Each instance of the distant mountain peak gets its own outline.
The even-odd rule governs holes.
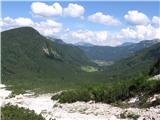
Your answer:
[[[80,46],[81,49],[85,51],[86,55],[91,59],[95,60],[99,60],[114,61],[121,60],[119,59],[125,58],[134,53],[142,49],[150,47],[155,44],[159,43],[160,41],[159,39],[155,39],[151,40],[147,40],[141,41],[137,43],[133,43],[129,42],[123,43],[122,45],[114,47],[104,46],[98,46],[88,47]]]
[[[52,37],[51,37],[47,37],[47,39],[51,40],[59,44],[68,44],[66,43],[61,39]]]
[[[130,42],[126,42],[124,43],[123,43],[119,46],[126,46],[131,45],[136,43]]]
[[[120,46],[122,47],[132,45],[136,44],[134,45],[139,44],[145,44],[143,45],[147,44],[145,45],[150,44],[155,44],[160,42],[160,39],[155,39],[151,40],[144,40],[137,43],[129,42],[122,43]]]
[[[151,40],[145,40],[138,43],[150,43],[155,44],[160,42],[160,39],[155,39]]]
[[[79,42],[74,45],[79,46],[89,47],[94,46],[93,44],[85,42]]]
[[[39,32],[37,30],[32,27],[26,26],[24,27],[20,27],[7,30],[5,31],[11,31],[16,29],[18,31],[33,31],[31,32],[35,31],[33,32]]]

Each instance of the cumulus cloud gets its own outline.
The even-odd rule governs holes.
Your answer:
[[[108,46],[114,46],[122,44],[120,43],[122,42],[118,40],[113,37],[112,34],[111,34],[107,31],[99,31],[83,30],[80,30],[76,31],[69,31],[68,33],[64,34],[61,36],[63,40],[64,39],[66,42],[70,43],[85,42],[90,43],[95,45]]]
[[[55,3],[52,5],[48,5],[44,3],[40,2],[33,2],[31,6],[32,13],[36,16],[46,17],[57,16],[62,15],[63,8],[62,7],[59,3]]]
[[[156,28],[154,27],[150,24],[145,26],[143,25],[138,25],[134,27],[130,28],[132,27],[125,28],[121,30],[119,34],[117,34],[117,39],[131,40],[138,41],[143,40],[147,40],[151,39],[158,38],[160,39],[160,28]]]
[[[134,10],[130,11],[128,11],[128,15],[127,13],[124,17],[127,22],[134,25],[147,25],[145,24],[149,23],[150,20],[149,19],[144,13]]]
[[[160,26],[160,17],[158,16],[153,16],[152,21],[153,24]]]
[[[85,42],[91,43],[97,45],[105,45],[114,46],[119,45],[124,42],[128,41],[137,42],[142,40],[158,38],[160,39],[160,28],[158,27],[153,26],[152,24],[144,25],[140,25],[132,26],[125,28],[122,29],[118,32],[111,32],[103,30],[104,31],[95,31],[83,29],[74,31],[72,31],[68,28],[69,29],[64,29],[63,24],[50,19],[44,20],[46,21],[37,22],[33,22],[31,19],[27,18],[21,18],[23,17],[12,19],[14,18],[6,17],[2,19],[0,19],[0,24],[3,30],[10,28],[20,27],[21,26],[30,26],[34,28],[39,31],[42,35],[49,36],[53,36],[57,35],[63,39],[66,42],[70,43]]]
[[[14,18],[6,17],[0,20],[2,21],[0,23],[2,24],[0,24],[3,30],[17,27],[25,26],[29,26],[35,28],[37,30],[42,34],[46,36],[51,36],[55,34],[56,33],[60,32],[63,26],[61,23],[51,20],[47,19],[46,21],[38,22],[33,22],[31,19],[27,18],[21,18],[23,17],[12,19]]]
[[[45,22],[35,23],[35,27],[34,25],[35,29],[36,29],[42,34],[46,36],[52,36],[56,33],[60,32],[62,28],[62,24],[54,21],[52,20],[46,20]]]
[[[69,2],[68,7],[64,8],[64,14],[65,16],[76,17],[83,17],[83,15],[85,11],[84,7],[80,5],[71,3],[70,4]]]
[[[32,20],[28,18],[26,18],[20,17],[15,19],[8,17],[3,18],[5,19],[1,19],[1,26],[5,27],[9,27],[22,26],[30,26],[34,24]]]
[[[119,25],[120,23],[120,21],[116,19],[112,16],[108,15],[104,15],[102,12],[98,12],[94,14],[93,14],[89,16],[88,15],[88,20],[94,22],[106,25]]]
[[[109,31],[98,31],[84,30],[80,30],[82,29],[75,31],[70,31],[68,28],[67,30],[62,36],[61,34],[61,39],[66,40],[64,41],[68,43],[72,43],[74,44],[80,42],[84,42],[93,44],[97,45],[101,45],[103,46],[107,45],[111,46],[120,45],[121,43],[115,39],[112,39],[108,32]]]
[[[33,21],[31,19],[27,18],[20,17],[16,19],[15,20],[16,24],[18,24],[20,26],[26,26],[33,25]]]

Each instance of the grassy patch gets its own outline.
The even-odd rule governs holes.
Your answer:
[[[113,65],[113,62],[111,61],[98,60],[94,60],[93,63],[94,61],[97,65],[102,66],[108,66]]]
[[[92,66],[81,66],[81,70],[87,72],[94,72],[98,71],[98,69]]]

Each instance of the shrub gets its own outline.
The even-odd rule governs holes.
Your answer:
[[[133,97],[137,95],[141,96],[141,94],[142,92],[144,96],[142,97],[146,98],[146,96],[152,95],[156,93],[160,93],[160,87],[159,89],[160,83],[160,81],[150,81],[143,77],[140,77],[140,78],[132,80],[124,81],[119,81],[119,82],[107,85],[98,85],[83,89],[79,89],[62,92],[62,94],[58,95],[52,97],[53,101],[54,100],[60,99],[58,100],[63,103],[68,102],[84,101],[88,101],[93,100],[96,102],[114,103],[118,101],[123,101],[131,97]]]
[[[40,115],[35,114],[35,112],[27,109],[21,108],[20,108],[17,106],[10,105],[6,105],[6,106],[1,108],[1,120],[46,120]]]

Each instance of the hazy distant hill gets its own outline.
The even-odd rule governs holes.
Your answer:
[[[93,44],[84,42],[79,42],[73,45],[85,47],[90,47],[95,46]]]
[[[128,42],[126,42],[120,45],[121,46],[126,46],[135,44],[137,43]]]
[[[156,40],[147,40],[137,43],[126,43],[125,45],[125,43],[121,45],[116,47],[106,46],[80,46],[81,49],[85,51],[86,55],[90,58],[94,60],[98,60],[115,61],[120,60],[120,59],[128,57],[128,55],[132,54],[144,48],[150,47],[151,46],[159,42],[160,42],[160,40],[154,39]]]
[[[66,43],[61,39],[56,38],[52,37],[48,37],[46,38],[57,43],[62,44],[68,44]]]
[[[159,62],[158,62],[160,58],[160,43],[158,43],[156,44],[151,46],[138,51],[128,57],[124,59],[122,59],[114,64],[107,68],[106,69],[105,71],[108,76],[113,76],[121,78],[121,75],[124,78],[130,78],[138,75],[139,74],[143,74],[148,75],[150,71],[153,67],[154,66],[156,66],[157,69],[159,69]],[[155,70],[154,70],[152,71],[159,72]]]

